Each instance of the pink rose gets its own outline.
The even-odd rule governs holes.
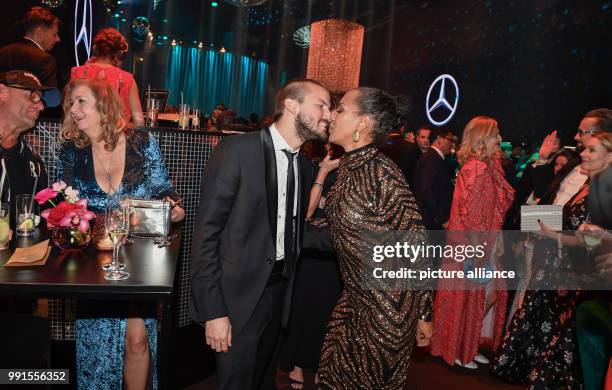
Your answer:
[[[36,200],[38,204],[42,205],[46,203],[48,201],[55,198],[57,196],[57,192],[52,189],[54,188],[47,188],[43,190],[42,190],[36,194],[35,199]]]
[[[61,181],[55,183],[53,183],[52,188],[55,192],[59,192],[63,190],[67,187],[67,184],[65,182]]]

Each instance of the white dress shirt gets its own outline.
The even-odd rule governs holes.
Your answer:
[[[445,160],[445,157],[441,150],[434,146],[431,146],[431,148],[435,150],[442,159]]]
[[[23,38],[32,42],[43,51],[45,51],[46,52],[39,43],[32,39],[27,37],[23,37]]]
[[[275,152],[277,176],[277,201],[277,220],[276,243],[276,261],[284,259],[284,243],[285,225],[286,203],[287,179],[288,160],[283,150],[289,150],[294,153],[299,152],[299,149],[293,150],[278,131],[274,124],[271,124],[270,130]],[[298,172],[297,155],[295,155],[293,164],[295,181],[294,204],[294,210],[293,214],[295,218],[297,213],[298,187]]]
[[[581,173],[580,168],[580,164],[578,164],[562,181],[555,197],[553,204],[562,206],[566,204],[580,189],[589,177]]]

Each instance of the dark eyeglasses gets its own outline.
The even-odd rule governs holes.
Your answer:
[[[598,132],[592,129],[587,130],[577,129],[577,133],[581,136],[588,135],[592,135],[597,133]]]
[[[16,89],[25,90],[30,92],[29,98],[32,103],[36,104],[41,103],[45,106],[44,100],[43,100],[41,92],[35,89],[19,86],[12,85],[8,86],[8,87]]]

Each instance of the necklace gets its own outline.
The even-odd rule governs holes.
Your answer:
[[[112,187],[111,175],[112,163],[114,152],[117,147],[115,147],[112,151],[109,156],[109,159],[108,168],[105,167],[102,160],[98,156],[97,158],[98,162],[102,168],[103,171],[105,175],[105,178],[108,183],[109,191],[108,193],[111,194],[115,192],[113,188]],[[93,145],[92,147],[92,154],[93,154],[95,159],[96,159],[96,155],[94,152]]]

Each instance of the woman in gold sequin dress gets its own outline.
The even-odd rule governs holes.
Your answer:
[[[374,142],[390,131],[399,128],[400,114],[397,101],[383,91],[370,88],[359,88],[345,93],[338,109],[333,113],[329,141],[343,147],[346,151],[340,162],[337,180],[328,195],[325,209],[344,287],[330,320],[325,339],[318,373],[319,385],[321,389],[403,389],[406,383],[406,373],[415,338],[419,346],[428,345],[431,337],[432,293],[415,284],[402,286],[386,284],[379,279],[365,277],[376,265],[372,260],[373,246],[379,244],[372,234],[403,230],[402,240],[412,244],[421,244],[425,236],[425,229],[412,193],[398,167],[374,146]],[[426,260],[419,259],[411,266],[426,267]]]

